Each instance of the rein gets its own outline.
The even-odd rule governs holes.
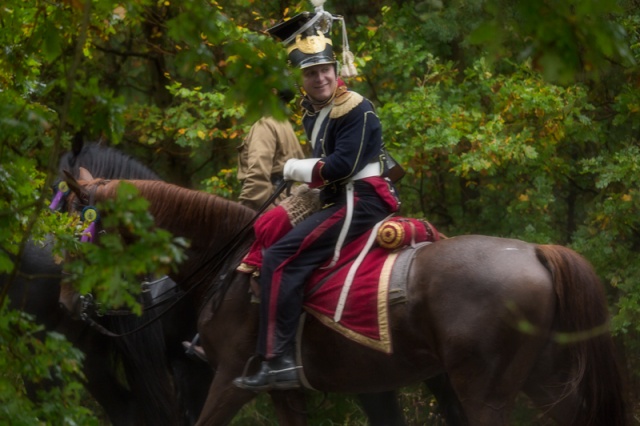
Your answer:
[[[243,226],[229,242],[205,261],[189,275],[184,280],[186,281],[202,270],[204,266],[215,260],[215,269],[219,268],[238,247],[241,243],[253,224],[257,219],[280,195],[285,189],[289,189],[291,183],[283,180],[278,186],[274,192],[257,211],[251,220]],[[88,314],[83,313],[82,319],[99,332],[110,337],[125,337],[138,332],[158,320],[165,315],[186,297],[197,287],[206,280],[201,280],[185,291],[165,309],[155,317],[144,323],[132,330],[122,333],[114,333],[98,323]],[[166,299],[148,307],[143,310],[150,310],[166,302]],[[223,256],[218,257],[219,252]]]

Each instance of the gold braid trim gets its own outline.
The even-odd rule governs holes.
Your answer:
[[[330,118],[337,118],[341,117],[345,115],[357,106],[364,100],[363,96],[355,92],[347,92],[346,93],[337,95],[335,100],[334,105],[330,113]]]

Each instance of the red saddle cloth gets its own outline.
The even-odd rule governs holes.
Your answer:
[[[357,259],[367,246],[371,231],[366,233],[342,248],[339,259],[335,266],[329,269],[318,269],[307,284],[304,306],[305,310],[327,326],[360,343],[387,353],[392,352],[388,318],[389,293],[393,268],[398,258],[402,247],[428,241],[437,241],[439,237],[437,230],[427,221],[409,218],[393,217],[382,223],[376,232],[375,241],[370,247],[364,259]],[[256,238],[251,248],[237,269],[242,272],[253,273],[261,268],[263,248],[269,247],[293,227],[285,209],[279,206],[260,217],[254,226]],[[345,284],[347,277],[351,277],[349,283]],[[343,291],[346,284],[348,292]]]
[[[386,241],[395,241],[393,248],[404,247],[408,244],[429,241],[438,241],[438,231],[425,221],[403,218],[393,218],[381,225],[377,233],[376,241],[358,267],[352,280],[340,314],[336,316],[346,279],[356,259],[366,245],[370,235],[370,231],[342,248],[338,263],[331,269],[318,269],[312,276],[306,287],[305,310],[324,324],[351,339],[369,347],[388,353],[392,352],[391,339],[388,319],[389,293],[391,281],[391,274],[400,250],[391,251],[383,247],[386,234]],[[389,222],[394,235],[389,239]],[[400,227],[395,225],[400,222]]]

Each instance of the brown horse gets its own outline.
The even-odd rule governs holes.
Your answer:
[[[312,316],[306,318],[299,344],[304,376],[315,390],[346,393],[387,391],[447,373],[449,387],[463,413],[460,425],[508,425],[517,394],[524,392],[544,414],[562,425],[627,425],[627,415],[622,376],[608,329],[608,311],[602,285],[588,262],[569,248],[553,245],[536,245],[516,240],[473,235],[452,238],[418,249],[406,278],[406,302],[388,306],[393,351],[389,354],[363,346],[326,327]],[[232,380],[241,375],[255,348],[258,316],[256,304],[252,304],[247,275],[235,273],[235,266],[251,241],[239,238],[237,232],[248,223],[253,213],[240,205],[215,196],[160,182],[131,181],[148,201],[158,226],[191,240],[190,260],[181,266],[174,280],[206,302],[199,312],[199,330],[208,358],[217,371],[198,425],[217,425],[229,423],[239,408],[256,395],[233,387]],[[69,180],[80,201],[89,199],[89,188],[96,202],[114,196],[119,181],[93,182],[83,186]],[[297,392],[290,392],[291,403],[298,404]],[[280,418],[283,423],[295,420]]]

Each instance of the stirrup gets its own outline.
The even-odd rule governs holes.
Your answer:
[[[260,357],[258,354],[251,356],[245,364],[244,368],[243,369],[242,374],[240,377],[240,378],[243,382],[247,377],[248,370],[251,364],[256,358]]]

